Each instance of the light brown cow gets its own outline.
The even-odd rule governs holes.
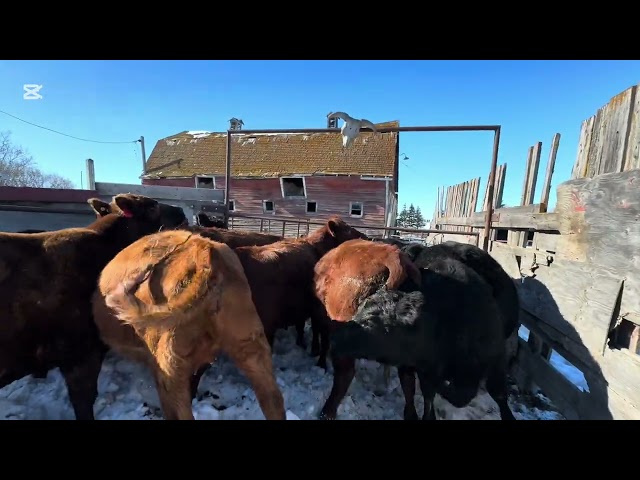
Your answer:
[[[190,388],[193,375],[214,360],[217,354],[223,350],[251,382],[265,417],[271,420],[285,420],[284,400],[273,375],[271,352],[263,327],[251,297],[251,291],[241,263],[231,247],[191,232],[178,230],[158,233],[140,240],[118,254],[103,270],[93,301],[93,314],[103,341],[120,354],[144,363],[152,369],[165,419],[193,420]]]

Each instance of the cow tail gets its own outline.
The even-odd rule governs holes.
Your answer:
[[[190,313],[205,302],[211,302],[215,304],[217,299],[211,297],[210,293],[220,285],[222,275],[219,269],[214,272],[212,266],[216,259],[223,260],[215,248],[199,248],[194,259],[191,255],[194,251],[188,248],[184,253],[186,262],[179,267],[186,269],[183,278],[188,278],[187,282],[181,282],[180,287],[176,286],[173,293],[163,305],[148,304],[142,301],[134,294],[141,284],[148,280],[159,267],[159,263],[149,264],[137,275],[120,283],[116,289],[105,297],[105,301],[108,307],[114,310],[120,320],[136,328],[157,327],[168,329],[174,328],[190,320]]]

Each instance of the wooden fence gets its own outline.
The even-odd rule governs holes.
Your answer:
[[[549,149],[549,158],[539,202],[534,203],[542,145],[540,141],[529,149],[520,206],[496,209],[492,222],[490,253],[515,280],[521,301],[521,320],[525,338],[520,338],[517,367],[513,373],[521,388],[529,390],[539,387],[567,419],[640,419],[640,178],[637,87],[633,87],[614,98],[593,117],[584,122],[572,179],[557,186],[557,206],[553,212],[546,212],[560,134],[554,136]],[[473,188],[478,183],[475,179],[449,188],[436,209],[436,225],[441,229],[456,227],[479,231],[484,225],[484,212],[475,212]],[[585,378],[582,386],[559,365],[568,363]],[[506,175],[496,176],[496,206],[500,203]],[[444,236],[443,240],[463,240]]]

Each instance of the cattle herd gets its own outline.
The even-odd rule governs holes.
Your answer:
[[[508,341],[517,335],[519,304],[514,282],[488,253],[474,246],[453,242],[430,246],[393,240],[373,240],[335,216],[303,238],[290,238],[207,225],[205,217],[200,217],[197,225],[190,225],[181,209],[141,195],[122,193],[107,203],[95,198],[89,200],[97,219],[86,227],[47,231],[30,230],[18,233],[0,233],[0,388],[29,374],[42,379],[53,368],[61,369],[76,419],[94,419],[93,407],[98,393],[98,378],[104,358],[109,350],[146,365],[153,373],[164,419],[194,419],[191,405],[201,377],[219,353],[226,353],[250,382],[266,420],[286,419],[283,396],[273,374],[272,351],[276,330],[295,326],[298,347],[305,349],[304,330],[307,320],[311,320],[312,338],[311,353],[326,371],[329,354],[333,368],[333,386],[318,417],[332,420],[354,377],[356,359],[368,359],[396,367],[405,398],[404,419],[418,419],[414,403],[416,376],[425,401],[422,419],[436,419],[433,399],[436,392],[456,407],[468,406],[482,384],[498,405],[503,420],[515,420],[508,405],[507,372],[513,357]]]

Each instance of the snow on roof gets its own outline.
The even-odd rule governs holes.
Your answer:
[[[212,134],[211,133],[211,132],[203,130],[197,130],[193,131],[187,131],[186,133],[191,135],[195,138],[205,138]]]

